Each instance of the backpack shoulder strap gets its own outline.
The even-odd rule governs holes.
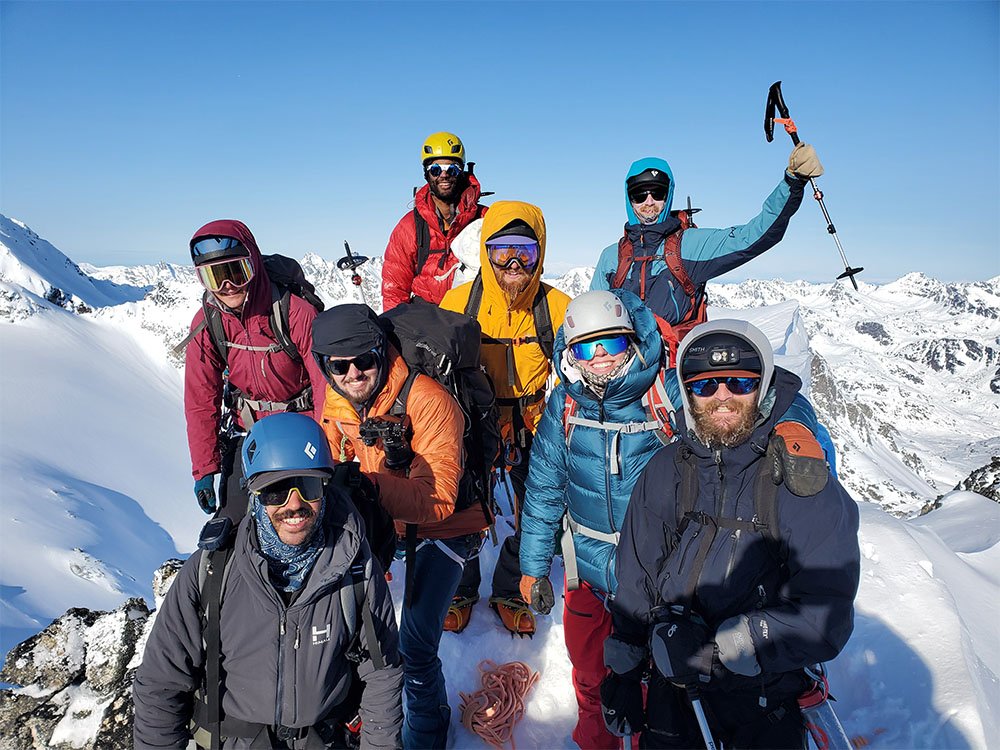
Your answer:
[[[214,305],[210,304],[203,297],[202,306],[205,320],[212,342],[222,361],[228,365],[228,359],[229,343],[225,333],[221,311]]]
[[[181,356],[185,351],[187,346],[195,337],[199,333],[207,327],[207,318],[203,318],[203,320],[196,326],[175,346],[171,350],[175,356]]]
[[[551,360],[554,350],[554,332],[548,303],[544,285],[540,283],[533,304],[533,312],[536,332],[537,342],[542,349],[547,362]]]
[[[697,289],[685,270],[681,255],[681,243],[684,230],[683,227],[665,237],[664,244],[664,259],[670,271],[678,281],[686,294],[693,299]]]
[[[349,569],[346,579],[340,590],[341,601],[347,635],[348,651],[355,649],[360,653],[359,634],[359,615],[368,646],[368,653],[376,669],[385,668],[385,660],[376,633],[373,616],[367,600],[367,584],[372,575],[373,568],[370,555],[363,561],[361,553]]]
[[[291,291],[287,289],[281,290],[273,281],[271,285],[272,295],[272,304],[270,314],[270,322],[273,334],[281,348],[293,361],[301,362],[303,357],[290,337],[289,328],[289,314]]]
[[[419,275],[425,264],[430,254],[430,229],[427,222],[420,213],[417,206],[414,206],[413,212],[416,238],[416,260],[415,275]]]
[[[473,281],[468,299],[465,306],[464,313],[472,318],[476,319],[481,306],[483,293],[482,271],[480,270]]]
[[[778,519],[777,496],[778,489],[782,482],[782,471],[780,467],[780,458],[776,453],[778,446],[776,441],[771,441],[766,453],[760,460],[754,487],[755,521],[758,529],[763,535],[772,554],[781,565],[787,561],[787,546],[781,538]]]
[[[656,435],[662,444],[667,445],[673,441],[672,418],[674,409],[666,390],[664,379],[666,371],[661,367],[649,390],[642,398],[642,403],[652,419],[659,423],[660,429],[656,431]]]
[[[408,397],[414,381],[419,374],[416,369],[411,367],[407,376],[393,404],[388,413],[392,416],[402,417],[406,415]]]
[[[211,736],[211,749],[216,750],[221,746],[221,683],[220,679],[221,665],[221,636],[220,615],[224,589],[232,563],[234,545],[231,541],[212,551],[203,551],[199,563],[198,578],[200,605],[203,615],[203,631],[202,636],[206,650],[203,692],[207,706],[207,728]]]
[[[627,235],[627,224],[626,229],[618,243],[618,265],[614,275],[610,280],[610,285],[612,289],[621,288],[624,283],[632,264],[634,256],[634,249],[632,244]]]

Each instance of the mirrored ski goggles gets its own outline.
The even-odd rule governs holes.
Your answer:
[[[538,263],[540,248],[538,242],[526,244],[504,244],[500,243],[494,244],[486,243],[487,253],[491,264],[499,268],[508,268],[516,259],[525,270],[533,269]]]
[[[297,490],[303,501],[311,503],[317,502],[323,498],[325,481],[321,478],[313,476],[302,476],[283,479],[269,485],[258,491],[253,493],[264,506],[282,506],[287,504],[293,490]]]
[[[374,349],[350,359],[334,359],[330,357],[326,357],[324,361],[324,365],[328,372],[334,375],[343,376],[348,373],[352,365],[359,371],[369,370],[377,366],[379,358],[379,354],[378,350]]]
[[[591,361],[596,355],[596,349],[599,344],[608,355],[615,356],[625,351],[629,345],[629,339],[625,334],[610,336],[572,344],[570,348],[575,359],[579,361]]]
[[[199,278],[204,287],[213,293],[221,290],[225,283],[237,289],[242,288],[249,284],[254,275],[253,268],[249,258],[231,258],[196,266]]]
[[[195,243],[191,248],[191,254],[193,259],[223,252],[241,250],[245,253],[245,249],[238,239],[230,237],[206,237]]]
[[[432,177],[436,178],[440,177],[443,173],[452,178],[457,178],[462,172],[462,167],[455,163],[452,163],[447,165],[437,164],[431,164],[426,168],[426,172]]]
[[[685,384],[692,394],[699,397],[711,397],[717,392],[720,385],[724,384],[730,393],[737,395],[744,395],[754,392],[760,385],[760,377],[713,377],[693,381]]]
[[[666,199],[667,191],[665,188],[654,188],[650,189],[639,189],[629,193],[629,197],[631,202],[638,204],[644,203],[648,196],[652,196],[654,201],[662,201]]]

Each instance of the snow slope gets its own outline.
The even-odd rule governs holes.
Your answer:
[[[114,303],[80,316],[46,300],[42,292],[65,264],[56,255],[51,276],[43,260],[30,265],[40,286],[25,275],[0,277],[12,308],[28,313],[0,320],[0,477],[4,478],[0,524],[0,646],[4,651],[74,605],[110,610],[130,596],[143,595],[151,604],[150,576],[164,558],[192,551],[203,518],[192,496],[181,401],[182,379],[166,353],[178,319],[180,334],[198,303],[197,290],[168,268],[125,285],[92,287],[114,297]],[[849,733],[876,748],[985,748],[1000,744],[1000,611],[1000,506],[976,494],[961,492],[946,495],[940,508],[913,521],[895,517],[872,503],[861,503],[862,578],[854,634],[844,653],[829,666],[837,709]],[[458,722],[459,693],[477,689],[479,659],[522,660],[541,674],[515,738],[519,747],[568,748],[575,715],[568,662],[562,640],[560,611],[541,619],[534,639],[511,639],[487,607],[489,573],[497,552],[489,545],[483,551],[484,585],[469,628],[462,635],[444,634],[441,655],[449,683],[455,748],[482,746]],[[809,303],[770,283],[771,306],[737,311],[761,327],[779,352],[779,362],[817,384]],[[884,456],[870,459],[879,472],[904,464],[886,447]],[[96,301],[86,280],[70,296],[89,306]],[[964,302],[991,309],[994,284],[978,303],[967,293]],[[923,458],[932,458],[941,446],[928,441],[919,446]],[[401,602],[402,568],[392,583],[394,599]],[[735,294],[723,300],[733,308],[742,306]],[[983,331],[994,331],[992,319],[983,316]],[[912,481],[913,472],[900,470],[898,480]],[[747,296],[763,297],[750,281]],[[960,424],[977,441],[976,426]],[[893,482],[894,473],[879,473],[880,481]],[[798,291],[816,295],[813,284]],[[990,373],[978,364],[979,379]],[[130,289],[145,291],[140,301]]]

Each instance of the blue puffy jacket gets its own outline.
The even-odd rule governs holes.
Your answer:
[[[766,199],[759,214],[745,224],[720,229],[694,228],[686,230],[682,236],[680,248],[684,269],[696,287],[722,275],[753,259],[778,243],[784,235],[791,217],[800,206],[806,182],[786,171],[782,180]],[[681,222],[670,214],[674,190],[674,179],[668,163],[662,159],[652,157],[633,162],[625,180],[648,169],[660,169],[668,175],[670,184],[664,208],[656,225],[646,228],[639,223],[625,191],[627,222],[625,229],[631,240],[637,255],[659,255],[661,259],[650,262],[647,274],[645,302],[654,312],[673,325],[683,320],[691,308],[690,299],[670,272],[662,257],[662,238],[679,228]],[[618,266],[618,242],[603,249],[590,288],[608,290]],[[636,269],[633,265],[623,287],[637,292]],[[654,245],[643,248],[643,244]]]
[[[561,327],[555,341],[554,364],[562,379],[551,394],[532,446],[521,525],[520,569],[525,574],[540,578],[548,575],[562,518],[567,508],[575,522],[604,534],[615,534],[620,531],[632,488],[651,456],[664,445],[653,431],[619,435],[583,425],[574,425],[569,446],[563,420],[567,395],[576,402],[575,417],[618,423],[643,422],[650,419],[641,401],[663,366],[663,346],[654,316],[634,294],[618,291],[635,327],[639,352],[624,375],[610,382],[601,400],[585,385],[577,369],[564,362],[565,338]],[[574,539],[580,578],[603,592],[614,592],[614,544],[576,533]],[[680,403],[675,377],[665,380],[672,403]],[[611,450],[615,450],[619,474],[612,474]]]

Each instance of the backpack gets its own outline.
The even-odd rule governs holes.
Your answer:
[[[664,239],[662,259],[689,299],[689,311],[682,319],[672,324],[680,340],[694,326],[707,320],[707,305],[706,284],[694,285],[684,267],[681,255],[681,244],[683,233],[687,228],[697,228],[690,216],[701,209],[689,209],[684,210],[671,211],[671,215],[680,221],[680,227]],[[639,263],[638,295],[642,301],[646,302],[646,287],[648,266],[657,256],[648,256],[636,257],[633,246],[625,231],[618,244],[618,264],[615,274],[609,278],[611,289],[622,288],[634,263]]]
[[[263,266],[270,280],[272,302],[269,318],[271,329],[276,339],[274,343],[266,347],[254,347],[236,344],[227,340],[222,319],[222,313],[217,306],[209,303],[210,294],[207,290],[202,298],[203,321],[190,332],[172,351],[178,356],[185,350],[189,342],[203,329],[207,327],[214,347],[228,368],[228,352],[233,348],[273,353],[283,350],[293,361],[302,362],[304,357],[297,349],[289,334],[289,310],[291,294],[303,298],[319,312],[324,310],[324,303],[316,293],[314,285],[306,279],[300,264],[294,259],[278,254],[262,255]],[[248,399],[227,380],[225,406],[238,410],[247,430],[255,421],[254,412],[259,410],[303,412],[313,410],[312,386],[308,386],[293,399],[286,402],[274,402]]]
[[[231,570],[236,532],[230,524],[228,532],[220,535],[212,549],[203,549],[198,568],[198,606],[201,614],[202,636],[205,647],[204,681],[200,692],[195,695],[194,725],[196,734],[208,734],[210,738],[208,745],[212,750],[219,750],[222,736],[252,736],[264,727],[229,718],[221,719],[221,669],[220,616],[226,583]],[[361,682],[356,666],[368,655],[376,669],[384,668],[385,660],[377,638],[373,616],[367,602],[366,584],[373,574],[372,553],[365,554],[366,546],[364,542],[344,579],[339,592],[349,647],[344,656],[351,662],[352,686],[343,703],[351,702],[349,714],[355,713],[361,697]],[[360,633],[361,626],[365,632],[369,648],[367,652],[361,648]],[[360,725],[355,729],[353,721],[349,731],[358,731]],[[199,746],[205,746],[204,741],[198,741]]]
[[[490,524],[495,516],[491,476],[502,447],[495,394],[492,382],[480,365],[480,348],[481,328],[477,321],[459,313],[446,310],[416,297],[408,304],[398,306],[380,316],[380,321],[390,341],[400,352],[410,372],[389,414],[400,417],[406,416],[407,401],[412,384],[418,374],[426,375],[445,387],[457,401],[465,419],[463,442],[466,458],[465,470],[460,481],[456,510],[462,510],[479,502]]]
[[[537,335],[515,339],[507,338],[494,338],[483,334],[481,338],[483,343],[499,344],[506,346],[507,385],[513,387],[516,383],[516,375],[514,357],[514,346],[530,343],[538,343],[547,361],[551,361],[554,350],[554,340],[555,336],[544,286],[540,284],[532,304],[532,313]],[[512,407],[514,437],[523,450],[527,444],[526,426],[523,417],[525,408],[543,399],[546,395],[545,387],[533,394],[527,394],[518,398],[500,398],[496,400],[499,405]],[[483,290],[481,270],[472,283],[468,300],[464,309],[465,314],[476,320],[481,307]]]

